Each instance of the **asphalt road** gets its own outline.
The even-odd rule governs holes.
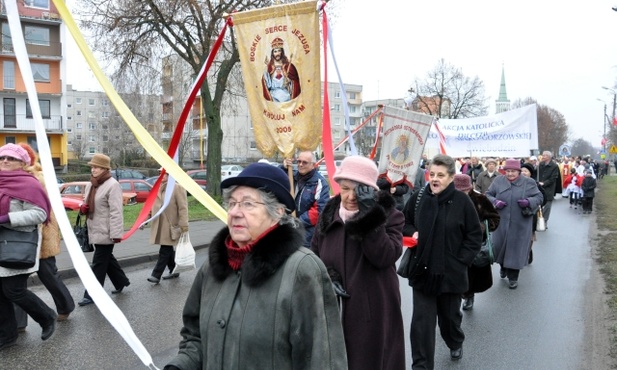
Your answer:
[[[450,360],[449,351],[438,334],[435,369],[590,369],[585,350],[590,340],[586,327],[588,289],[596,284],[592,269],[594,264],[588,239],[588,231],[594,216],[581,215],[568,208],[567,200],[559,199],[554,203],[548,231],[539,234],[534,247],[535,261],[521,272],[518,290],[509,290],[506,281],[499,278],[497,266],[494,266],[494,285],[489,291],[477,295],[473,311],[464,313],[463,328],[466,335],[463,360],[456,362]],[[31,320],[26,332],[20,335],[16,346],[0,352],[0,369],[142,369],[146,368],[128,346],[103,317],[95,306],[77,307],[68,321],[59,323],[55,335],[45,343],[40,340],[40,327]],[[156,287],[146,281],[155,262],[150,262],[125,268],[132,284],[122,293],[111,297],[127,317],[138,337],[161,369],[177,350],[182,308],[195,273],[183,273],[180,278],[162,282]],[[406,368],[411,368],[408,332],[411,316],[411,288],[401,279],[408,359]],[[76,301],[80,299],[84,289],[77,277],[65,280]],[[53,302],[42,286],[33,286],[32,290],[53,307]],[[206,249],[197,251],[197,261],[200,266],[206,253]],[[107,282],[106,290],[111,291],[111,284]]]

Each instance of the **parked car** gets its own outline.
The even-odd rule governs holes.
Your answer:
[[[80,199],[77,199],[69,197],[61,197],[64,208],[67,211],[71,210],[72,211],[78,211],[82,202],[84,202]]]
[[[328,174],[327,169],[325,164],[320,164],[318,168],[318,172],[324,177],[327,178],[328,176]]]
[[[204,190],[208,189],[207,188],[207,174],[206,170],[199,169],[197,170],[191,170],[187,171],[187,174]]]
[[[149,177],[144,180],[152,186],[154,186],[154,185],[156,182],[159,176],[152,176],[154,177]]]
[[[123,169],[117,168],[119,169],[113,169],[110,171],[112,176],[118,180],[123,179],[137,179],[144,180],[148,177],[136,170],[130,169]]]
[[[221,168],[221,180],[223,180],[230,177],[234,177],[238,175],[243,169],[243,167],[239,165],[223,165]]]
[[[136,200],[139,204],[145,202],[152,189],[152,185],[144,180],[132,179],[120,179],[119,182],[122,188],[123,192],[136,193]]]
[[[67,182],[61,185],[60,190],[61,197],[67,197],[79,200],[81,204],[84,196],[86,185],[90,182],[86,181],[77,181],[75,182]],[[136,204],[136,193],[132,192],[123,192],[123,205],[131,205]]]
[[[59,188],[65,181],[61,178],[60,177],[56,177],[58,185]]]

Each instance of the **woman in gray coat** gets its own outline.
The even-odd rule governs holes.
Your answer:
[[[256,163],[248,166],[236,177],[228,178],[221,183],[225,204],[228,211],[227,224],[213,239],[205,262],[198,272],[184,307],[179,354],[163,369],[168,370],[202,369],[207,370],[236,369],[260,369],[277,370],[298,369],[331,370],[348,369],[342,329],[335,294],[324,264],[310,251],[302,246],[304,238],[299,221],[288,215],[295,207],[287,176],[281,169],[264,163]]]
[[[521,165],[519,160],[513,159],[507,159],[504,168],[506,174],[496,178],[487,191],[486,195],[500,214],[500,224],[493,234],[493,245],[496,261],[501,266],[500,275],[502,279],[507,277],[509,281],[509,289],[517,289],[519,273],[528,263],[528,259],[532,234],[533,216],[543,201],[543,197],[534,180],[521,175]]]
[[[123,223],[123,213],[122,190],[118,182],[112,177],[110,172],[111,166],[109,157],[102,154],[95,154],[88,164],[91,168],[91,179],[85,190],[85,202],[79,211],[87,215],[87,223],[89,238],[89,242],[95,246],[95,250],[91,265],[94,275],[103,287],[106,275],[109,275],[111,281],[115,288],[111,293],[116,294],[121,293],[125,287],[130,285],[130,281],[113,255],[113,250],[115,243],[120,243],[124,232]],[[83,300],[77,304],[83,306],[94,303],[86,290]]]

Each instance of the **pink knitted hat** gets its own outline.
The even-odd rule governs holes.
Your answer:
[[[31,159],[26,150],[20,146],[15,144],[10,143],[0,147],[0,157],[6,156],[16,158],[25,163],[30,165]]]
[[[505,164],[503,168],[505,170],[516,170],[521,171],[521,164],[519,160],[517,159],[509,158],[511,159],[507,159]]]
[[[367,158],[360,156],[350,156],[345,158],[337,169],[333,179],[338,182],[341,179],[345,179],[355,181],[362,184],[371,186],[377,190],[379,189],[376,183],[378,176],[378,171],[377,167],[373,161]]]
[[[454,185],[456,189],[465,193],[472,189],[472,183],[471,178],[469,175],[465,174],[455,174],[454,177]]]

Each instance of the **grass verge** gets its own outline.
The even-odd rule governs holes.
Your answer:
[[[598,231],[598,253],[596,257],[606,285],[607,303],[612,314],[611,320],[615,322],[617,307],[617,176],[607,176],[602,179],[597,181],[601,190],[597,192],[594,201],[594,211],[596,214],[596,219]],[[617,323],[614,323],[611,329],[611,357],[617,358]]]

